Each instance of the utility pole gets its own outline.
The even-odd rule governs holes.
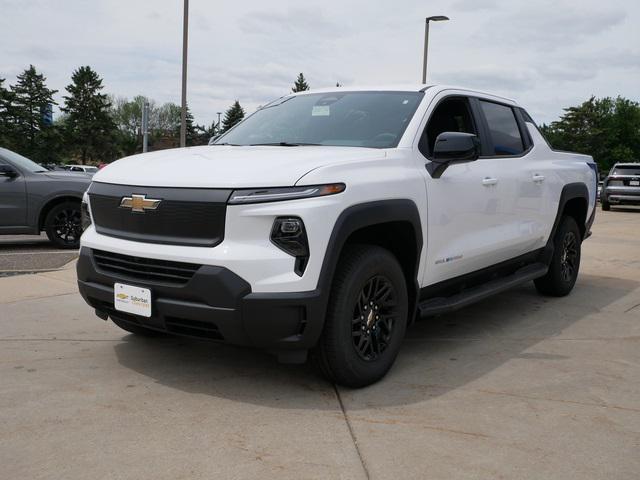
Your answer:
[[[145,99],[143,104],[142,115],[142,123],[143,145],[143,153],[146,153],[148,150],[148,144],[149,122],[149,102]]]
[[[188,12],[189,0],[184,0],[183,27],[183,41],[182,64],[182,88],[181,111],[180,147],[186,147],[186,124],[187,104],[186,93],[187,71],[187,60],[188,38]]]
[[[427,64],[428,48],[429,26],[429,21],[446,21],[450,19],[445,16],[432,16],[426,18],[425,25],[424,47],[423,64],[423,70],[422,83],[426,85],[427,71]]]

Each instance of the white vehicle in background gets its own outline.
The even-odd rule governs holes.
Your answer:
[[[449,312],[532,279],[541,294],[568,295],[577,279],[582,241],[589,236],[595,212],[597,173],[592,157],[552,150],[527,113],[512,100],[467,89],[422,85],[414,87],[317,90],[285,96],[262,108],[209,145],[136,155],[113,163],[96,174],[84,202],[93,222],[83,234],[78,269],[79,291],[101,319],[110,319],[128,332],[145,335],[164,332],[268,349],[285,362],[304,362],[309,351],[328,378],[343,385],[361,387],[381,379],[392,366],[409,325],[418,318]]]
[[[95,166],[83,165],[81,165],[68,164],[63,166],[63,169],[67,171],[76,172],[82,172],[86,173],[93,174],[97,173],[99,169]]]

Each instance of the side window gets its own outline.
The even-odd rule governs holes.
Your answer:
[[[451,97],[440,102],[432,113],[419,142],[419,149],[425,157],[430,157],[434,147],[435,141],[438,135],[444,132],[456,132],[478,134],[472,117],[468,99],[464,97]]]
[[[481,108],[487,122],[494,150],[493,155],[502,156],[518,155],[524,151],[524,145],[515,115],[511,107],[491,102],[480,100]]]

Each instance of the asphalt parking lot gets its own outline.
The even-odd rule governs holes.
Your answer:
[[[0,236],[0,277],[26,273],[55,270],[75,259],[78,254],[76,250],[63,250],[55,248],[49,241],[45,234],[37,235]]]
[[[584,243],[581,273],[573,294],[562,299],[539,297],[531,283],[463,310],[413,325],[394,368],[382,382],[362,390],[339,389],[323,380],[308,366],[283,366],[262,352],[175,338],[140,339],[96,318],[77,293],[73,263],[60,270],[0,278],[0,477],[18,479],[185,478],[318,478],[487,479],[492,478],[571,479],[637,479],[640,471],[640,210],[598,211],[593,237]]]

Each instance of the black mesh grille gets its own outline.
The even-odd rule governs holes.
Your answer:
[[[91,211],[96,229],[99,233],[120,238],[151,243],[213,247],[223,241],[226,211],[226,202],[230,194],[230,190],[142,187],[93,183],[89,191]],[[137,212],[121,206],[122,199],[134,195],[143,195],[148,199],[156,199],[161,200],[156,209]]]
[[[178,284],[186,284],[200,267],[200,265],[139,257],[120,254],[98,250],[93,250],[93,256],[98,269],[104,272],[111,273],[123,277],[144,281]]]

